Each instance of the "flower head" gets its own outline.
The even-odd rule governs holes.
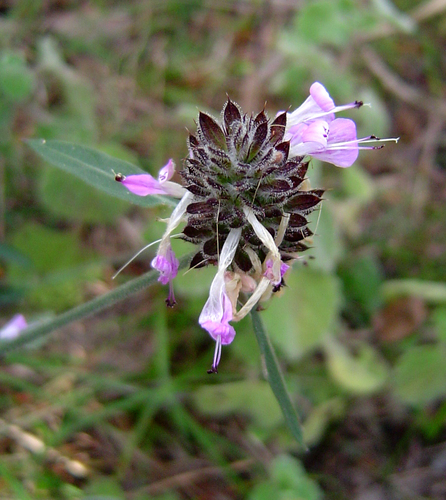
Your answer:
[[[215,373],[220,361],[222,346],[231,343],[236,335],[232,322],[240,321],[259,301],[264,300],[283,286],[283,276],[299,253],[307,249],[306,240],[313,234],[308,226],[307,216],[318,207],[323,198],[324,189],[310,189],[306,175],[310,158],[314,157],[341,167],[349,167],[356,159],[360,149],[377,148],[367,144],[378,140],[373,136],[357,139],[355,123],[349,119],[336,117],[336,113],[363,106],[363,102],[357,101],[338,107],[320,82],[315,82],[310,89],[310,95],[300,107],[291,112],[281,112],[273,119],[269,119],[264,111],[254,116],[245,115],[237,104],[228,99],[218,120],[205,113],[199,113],[196,135],[190,134],[188,142],[189,154],[180,173],[184,186],[171,182],[174,166],[172,160],[160,171],[158,181],[148,174],[138,175],[117,179],[128,189],[137,195],[166,194],[182,198],[168,220],[166,231],[151,265],[160,272],[159,282],[170,285],[169,306],[174,304],[172,284],[178,270],[178,263],[170,244],[172,231],[185,220],[181,238],[199,247],[190,264],[191,269],[216,264],[217,271],[210,288],[209,296],[199,317],[199,323],[216,342],[214,360],[210,372]]]

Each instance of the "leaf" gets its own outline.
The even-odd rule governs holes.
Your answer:
[[[424,345],[412,348],[403,353],[396,363],[392,379],[392,383],[396,396],[405,403],[417,406],[426,405],[446,395],[446,365],[445,361],[446,353],[446,349],[444,345]]]
[[[275,396],[281,408],[286,421],[292,434],[302,449],[306,449],[303,439],[303,431],[298,414],[294,408],[287,390],[285,384],[276,356],[269,338],[265,330],[258,312],[253,310],[251,313],[254,330],[256,337],[266,369],[268,381]]]
[[[347,43],[352,33],[356,26],[352,21],[352,11],[354,7],[350,1],[344,3],[340,1],[328,0],[317,0],[319,1],[309,2],[300,10],[297,20],[297,31],[307,40],[316,43],[330,43],[337,46],[340,46]]]
[[[315,233],[312,239],[314,245],[304,254],[310,258],[314,258],[312,266],[328,272],[332,272],[336,269],[337,265],[343,254],[342,249],[342,242],[340,232],[337,224],[329,201],[321,204],[318,210],[310,214],[308,218],[310,227]]]
[[[256,380],[243,380],[241,381],[216,385],[207,385],[201,386],[194,392],[193,399],[199,411],[211,416],[218,416],[227,415],[235,412],[248,414],[253,420],[256,425],[262,428],[271,428],[282,422],[282,415],[279,407],[267,382]],[[266,407],[269,411],[264,411]]]
[[[267,329],[271,332],[274,344],[279,347],[288,360],[295,360],[300,358],[307,352],[320,346],[324,337],[330,330],[335,321],[341,301],[341,295],[338,279],[332,275],[321,270],[297,266],[284,276],[287,286],[280,297],[273,296],[266,311],[262,313]]]
[[[369,255],[360,255],[360,256],[347,259],[340,268],[340,275],[343,282],[346,297],[348,298],[347,302],[349,309],[349,313],[356,316],[356,321],[362,321],[366,323],[370,320],[371,315],[376,312],[381,303],[380,288],[382,284],[383,280],[382,272],[376,258]]]
[[[323,494],[316,481],[310,478],[300,461],[289,455],[284,454],[276,456],[271,462],[268,479],[256,484],[248,496],[248,500],[269,500],[273,498],[280,500],[322,500]]]
[[[49,212],[66,220],[70,221],[94,224],[97,223],[111,223],[117,220],[117,218],[128,210],[130,206],[122,200],[115,198],[97,190],[80,179],[72,176],[61,170],[54,168],[46,168],[42,173],[39,186],[39,199]]]
[[[12,243],[16,249],[29,259],[29,264],[25,267],[19,263],[11,263],[9,267],[9,277],[12,284],[26,290],[30,303],[39,309],[62,310],[77,304],[83,300],[82,282],[96,278],[99,270],[98,265],[89,265],[85,264],[86,253],[80,248],[76,235],[71,232],[62,233],[33,223],[28,223],[20,228],[13,236]]]
[[[97,150],[63,141],[39,139],[31,139],[26,141],[29,146],[47,161],[59,168],[82,179],[87,183],[115,197],[120,198],[138,205],[148,207],[163,204],[177,205],[175,201],[167,197],[156,195],[141,197],[129,192],[126,188],[116,181],[114,172],[125,175],[145,173],[142,169],[123,160],[119,160]]]
[[[412,295],[420,298],[431,304],[446,304],[446,283],[442,282],[425,281],[414,279],[404,279],[402,280],[389,280],[384,283],[381,289],[381,292],[384,300],[389,301],[397,297]]]
[[[366,344],[360,344],[357,350],[358,354],[354,356],[341,344],[333,338],[327,338],[325,344],[325,351],[327,355],[327,365],[331,375],[341,386],[350,392],[356,394],[368,394],[373,393],[382,388],[386,381],[388,376],[388,370],[386,364],[379,358],[377,353],[373,348]]]
[[[293,498],[305,500],[318,500],[322,499],[322,492],[317,483],[309,477],[300,461],[290,455],[284,454],[276,456],[272,462],[270,471],[272,480],[278,485],[283,492],[292,493],[293,497],[284,496],[284,498]]]
[[[29,97],[34,87],[34,75],[27,66],[24,58],[20,54],[4,51],[0,57],[0,94],[2,94],[9,100],[15,102],[19,102]]]
[[[349,168],[343,170],[342,175],[343,188],[345,193],[348,197],[353,198],[363,204],[370,202],[373,198],[376,190],[372,178],[358,163]],[[374,126],[374,131],[377,129]]]
[[[333,420],[337,420],[345,414],[345,402],[340,397],[334,397],[313,408],[307,417],[303,425],[305,442],[309,447],[316,445],[321,440],[329,425]]]

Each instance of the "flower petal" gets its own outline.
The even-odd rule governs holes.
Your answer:
[[[121,183],[131,192],[139,196],[144,196],[158,194],[166,195],[170,194],[162,187],[160,183],[149,174],[136,174],[127,176],[125,178]]]
[[[221,344],[224,345],[230,344],[234,339],[236,334],[234,327],[229,324],[229,321],[232,320],[232,305],[230,300],[223,290],[221,297],[221,303],[223,311],[221,318],[216,319],[212,313],[212,308],[208,306],[208,301],[199,317],[199,323],[201,327],[208,331],[208,332],[213,339],[217,341],[219,336],[221,339]]]
[[[310,94],[313,99],[318,106],[324,111],[328,111],[332,110],[335,106],[335,104],[328,92],[323,85],[319,82],[314,82],[310,88]]]
[[[336,107],[334,102],[325,88],[320,82],[314,82],[310,88],[310,96],[306,99],[302,105],[292,112],[287,114],[287,125],[292,126],[301,123],[310,121],[323,116],[325,120],[330,121],[334,119],[334,114],[330,113],[329,112]]]
[[[21,314],[17,314],[7,323],[0,330],[0,340],[10,340],[16,338],[20,333],[23,330],[28,327],[25,317]]]
[[[301,155],[312,154],[317,151],[322,151],[326,149],[329,130],[329,124],[324,120],[315,120],[307,124],[302,123],[291,128],[294,133],[293,137],[286,136],[290,141],[291,153],[299,156]]]
[[[336,166],[345,168],[351,166],[357,159],[359,151],[357,139],[355,122],[351,120],[342,118],[337,118],[330,125],[327,143],[327,147],[324,151],[311,153],[315,157],[319,159],[333,164]]]
[[[217,341],[219,336],[223,345],[231,343],[235,336],[235,329],[229,323],[233,318],[233,313],[232,304],[227,294],[225,286],[225,272],[227,268],[231,263],[234,257],[241,235],[241,228],[231,230],[222,248],[217,273],[212,281],[208,299],[205,304],[199,318],[199,324],[206,329],[213,339]]]
[[[175,278],[177,274],[179,266],[179,262],[174,253],[169,243],[163,248],[163,252],[158,254],[151,262],[152,267],[158,270],[160,274],[158,281],[165,285],[167,284]]]
[[[175,164],[173,160],[171,159],[170,158],[168,162],[159,172],[158,180],[160,184],[162,184],[167,181],[171,179],[175,171]]]

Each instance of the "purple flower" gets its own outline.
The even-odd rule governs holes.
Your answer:
[[[175,166],[172,159],[161,169],[157,179],[148,174],[124,176],[116,174],[115,179],[137,196],[168,195],[181,198],[167,221],[167,227],[151,265],[161,273],[157,281],[169,286],[168,306],[174,306],[173,281],[178,272],[179,262],[172,249],[171,238],[177,236],[199,247],[190,263],[190,269],[218,264],[217,272],[210,287],[209,296],[199,317],[199,323],[215,341],[215,353],[210,373],[216,373],[221,356],[222,346],[232,343],[237,333],[231,323],[242,320],[258,303],[267,300],[284,285],[283,277],[292,259],[299,259],[298,254],[306,249],[305,238],[311,234],[306,217],[322,202],[324,189],[310,189],[306,175],[308,166],[307,155],[343,167],[350,167],[357,158],[360,149],[375,149],[380,147],[367,144],[381,140],[373,136],[358,139],[354,120],[336,117],[336,113],[363,106],[361,100],[337,107],[323,85],[317,81],[310,86],[310,94],[303,104],[291,113],[281,112],[271,121],[263,110],[255,117],[244,114],[239,106],[228,98],[219,120],[205,113],[199,113],[196,135],[190,134],[188,142],[189,154],[180,173],[185,187],[170,181],[174,174]],[[186,224],[180,235],[171,235],[184,219]],[[239,298],[241,290],[247,295]]]
[[[180,185],[170,181],[175,171],[175,164],[171,158],[166,165],[159,171],[158,180],[149,174],[140,174],[125,176],[120,182],[131,192],[139,196],[156,195],[168,195],[176,197],[182,197],[185,192],[184,188]]]
[[[335,113],[353,108],[358,108],[363,105],[363,101],[357,101],[341,106],[336,106],[333,100],[323,85],[318,82],[314,82],[310,88],[310,95],[302,105],[291,113],[287,113],[287,129],[292,127],[297,124],[310,122],[317,119],[323,118],[325,121],[330,122],[335,119]]]
[[[160,276],[158,279],[158,281],[165,285],[175,278],[178,271],[179,263],[169,243],[166,250],[161,253],[159,251],[157,255],[151,262],[152,267],[156,269],[160,272]]]
[[[224,288],[225,287],[224,280],[223,280],[220,287],[215,287],[211,292],[212,296],[208,300],[199,317],[199,323],[210,335],[216,342],[220,336],[221,343],[224,345],[230,344],[234,338],[236,333],[233,327],[229,323],[233,318],[232,304]]]
[[[373,136],[358,139],[354,121],[342,118],[335,118],[335,113],[353,108],[358,108],[363,105],[363,101],[357,101],[341,106],[336,106],[326,89],[321,83],[315,81],[310,88],[310,95],[302,105],[291,113],[287,113],[287,123],[285,139],[290,141],[290,150],[292,154],[300,156],[309,155],[340,167],[349,167],[356,161],[360,149],[378,149],[383,146],[358,146],[369,142],[397,141],[397,139],[379,139]]]
[[[331,163],[339,167],[349,167],[355,162],[358,156],[359,149],[358,144],[362,141],[357,139],[355,123],[351,119],[337,118],[329,123],[323,120],[319,119],[309,123],[302,123],[294,126],[288,131],[291,149],[292,153],[296,155],[310,155],[321,160]]]
[[[25,318],[22,314],[17,314],[7,323],[0,329],[0,340],[11,340],[19,336],[20,332],[25,329],[28,325]]]
[[[176,277],[179,266],[179,262],[174,253],[171,247],[169,238],[166,244],[162,246],[160,245],[157,255],[151,262],[152,267],[159,271],[160,275],[158,281],[164,285],[169,284],[169,294],[166,302],[169,307],[173,307],[176,302],[175,300],[172,281]]]
[[[233,341],[236,333],[235,330],[229,323],[233,318],[233,307],[226,291],[225,278],[225,273],[228,266],[232,263],[241,235],[241,229],[232,229],[228,235],[222,248],[218,265],[218,271],[212,282],[210,289],[209,297],[199,317],[199,323],[210,335],[216,342],[216,346],[213,365],[209,373],[216,373],[218,364],[221,356],[221,346],[229,344]]]

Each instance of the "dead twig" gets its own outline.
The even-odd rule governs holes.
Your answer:
[[[430,0],[416,7],[406,15],[408,20],[412,19],[415,25],[432,17],[440,14],[446,10],[446,0]],[[401,29],[397,26],[386,21],[382,22],[376,29],[370,32],[358,35],[357,40],[360,43],[368,42],[394,35],[401,32]]]
[[[30,433],[25,431],[16,425],[10,424],[1,419],[0,420],[0,424],[1,432],[7,435],[10,439],[14,440],[17,444],[27,450],[31,453],[37,455],[44,455],[47,460],[51,463],[61,464],[66,472],[76,479],[85,479],[89,474],[88,468],[78,460],[73,460],[63,455],[56,449],[46,446],[42,440],[36,436]]]
[[[210,466],[177,474],[173,476],[154,482],[135,491],[130,493],[129,498],[137,497],[143,493],[151,495],[159,494],[168,490],[188,486],[206,477],[221,476],[224,472],[225,468],[216,466]],[[234,462],[228,466],[230,469],[237,472],[248,470],[257,462],[253,459],[246,459]]]
[[[383,61],[376,52],[369,47],[364,46],[361,50],[361,54],[364,61],[369,70],[379,79],[384,88],[403,101],[416,107],[424,110],[435,116],[441,116],[444,120],[446,117],[446,101],[442,99],[436,99],[426,94],[414,87],[408,84],[393,72]]]

